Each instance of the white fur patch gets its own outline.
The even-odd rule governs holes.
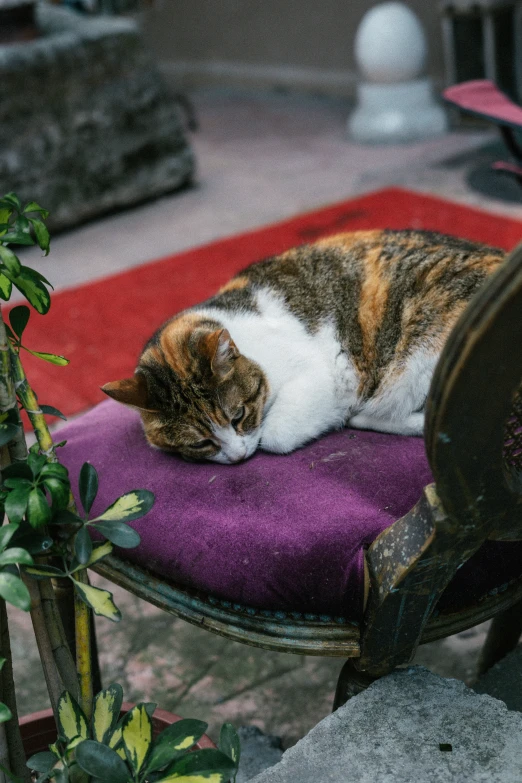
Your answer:
[[[232,426],[214,431],[223,448],[214,460],[228,464],[249,457],[258,446],[268,451],[287,453],[326,432],[349,423],[355,427],[408,435],[422,435],[425,417],[421,410],[427,395],[438,354],[420,349],[413,353],[403,366],[389,367],[388,377],[377,394],[367,401],[359,399],[357,393],[360,378],[349,356],[342,349],[331,322],[325,321],[315,334],[310,333],[301,321],[291,313],[280,298],[269,289],[260,288],[255,295],[259,312],[233,313],[211,308],[196,311],[218,321],[227,329],[240,352],[260,365],[268,379],[270,391],[260,429],[246,436],[239,436]]]

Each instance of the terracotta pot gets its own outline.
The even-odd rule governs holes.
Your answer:
[[[48,709],[43,711],[33,713],[20,719],[21,735],[27,758],[34,754],[48,749],[48,746],[56,740],[56,726],[52,710]],[[164,710],[156,709],[152,719],[154,736],[156,736],[168,726],[182,719],[181,717]],[[208,736],[204,735],[194,747],[198,749],[217,747]],[[124,702],[122,708],[122,714],[129,711],[134,705],[130,703]]]

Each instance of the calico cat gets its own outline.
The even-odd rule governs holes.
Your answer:
[[[447,336],[470,298],[505,257],[503,251],[450,236],[414,230],[397,230],[349,232],[296,248],[254,264],[237,275],[212,298],[177,315],[162,326],[146,344],[133,377],[104,385],[104,393],[139,410],[150,445],[178,453],[190,460],[210,460],[228,465],[249,458],[257,449],[286,454],[330,430],[346,426],[410,435],[422,435],[425,402],[434,368]]]

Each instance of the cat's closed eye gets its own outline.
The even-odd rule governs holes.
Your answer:
[[[190,445],[190,448],[195,449],[197,450],[215,446],[214,442],[210,439],[202,439],[204,440],[197,441],[197,442]]]
[[[231,420],[233,425],[235,425],[239,423],[243,418],[245,414],[245,406],[241,406],[236,412],[232,418]]]

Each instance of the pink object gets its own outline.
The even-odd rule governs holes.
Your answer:
[[[488,80],[472,80],[450,87],[443,91],[443,97],[449,102],[466,111],[490,120],[497,124],[506,125],[517,129],[522,127],[522,109],[498,89],[494,83]]]

